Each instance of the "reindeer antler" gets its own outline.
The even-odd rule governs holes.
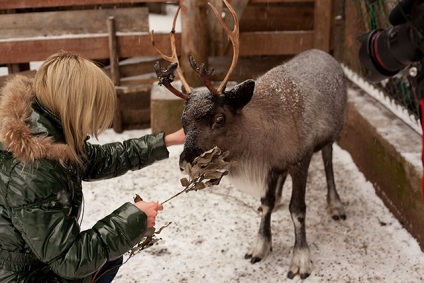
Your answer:
[[[181,7],[179,7],[174,18],[173,25],[170,36],[172,56],[168,56],[161,52],[157,47],[154,41],[154,31],[151,32],[151,40],[153,46],[161,57],[172,64],[166,69],[161,68],[159,62],[155,63],[155,70],[160,82],[172,92],[178,96],[186,100],[188,99],[187,93],[191,93],[191,89],[183,76],[178,59],[175,43],[175,26],[177,17]],[[208,3],[211,7],[215,15],[231,40],[233,47],[233,57],[231,65],[226,75],[217,90],[212,85],[210,78],[213,72],[213,69],[207,72],[205,64],[202,64],[201,69],[198,66],[195,60],[189,55],[189,59],[191,66],[198,75],[208,89],[215,95],[221,94],[225,89],[230,76],[234,69],[237,63],[239,52],[239,25],[236,13],[231,5],[225,0],[223,1],[233,16],[234,24],[233,30],[231,32],[225,24],[216,8],[210,3]],[[174,78],[173,72],[174,72],[175,68],[186,92],[182,93],[174,88],[171,84]]]
[[[208,3],[211,7],[217,18],[229,37],[232,43],[233,47],[233,57],[231,65],[224,79],[217,90],[221,94],[225,89],[227,83],[231,74],[235,68],[238,59],[239,51],[239,26],[236,12],[230,4],[225,0],[223,1],[231,13],[233,17],[234,22],[234,26],[233,31],[230,31],[223,21],[219,13],[214,6],[210,3]]]
[[[215,95],[216,95],[220,94],[218,92],[213,86],[211,82],[210,78],[214,71],[213,67],[212,69],[208,71],[206,69],[206,65],[203,63],[200,70],[196,62],[192,56],[189,56],[189,60],[190,64],[194,71],[198,74],[199,78],[203,81],[204,85]]]
[[[154,41],[154,32],[152,29],[151,36],[151,40],[152,44],[155,49],[161,56],[165,60],[171,63],[166,70],[162,69],[159,62],[155,62],[155,71],[159,79],[159,83],[163,84],[166,88],[176,95],[186,100],[188,99],[187,93],[191,93],[191,90],[183,75],[179,62],[177,53],[176,49],[175,36],[175,27],[177,18],[181,7],[178,7],[177,11],[174,17],[172,29],[170,33],[171,51],[171,56],[166,55],[158,49]],[[173,81],[174,77],[173,73],[175,69],[183,85],[184,93],[174,88],[171,84]]]
[[[225,89],[230,76],[234,69],[237,63],[239,52],[239,26],[236,12],[230,4],[225,0],[223,1],[231,13],[233,17],[234,21],[234,27],[232,31],[227,27],[216,8],[209,2],[208,2],[218,20],[226,32],[230,39],[232,43],[233,47],[233,57],[231,65],[224,79],[221,83],[217,90],[214,88],[209,78],[213,72],[213,68],[209,73],[206,70],[205,64],[202,64],[202,70],[199,69],[196,63],[192,57],[189,57],[190,63],[192,67],[198,75],[208,89],[214,94],[221,94]]]

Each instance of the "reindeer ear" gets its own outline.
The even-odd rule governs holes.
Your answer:
[[[227,102],[234,107],[234,109],[238,110],[243,108],[251,99],[253,95],[255,85],[255,81],[250,79],[243,82],[235,86],[234,88],[227,92],[224,92],[225,97]]]

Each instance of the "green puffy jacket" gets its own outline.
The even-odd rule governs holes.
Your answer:
[[[140,241],[146,230],[146,215],[131,203],[125,203],[108,216],[100,220],[90,229],[81,232],[79,221],[83,200],[82,181],[90,181],[115,177],[123,174],[130,170],[137,170],[169,156],[165,146],[163,133],[106,145],[94,145],[87,142],[87,162],[85,168],[65,167],[60,164],[66,155],[60,120],[34,100],[30,80],[22,77],[17,77],[2,90],[0,106],[0,282],[90,282],[92,274],[108,260],[114,259],[122,255]]]

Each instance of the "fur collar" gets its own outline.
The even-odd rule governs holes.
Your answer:
[[[69,160],[68,146],[64,144],[53,143],[52,137],[46,135],[35,135],[31,133],[31,129],[28,123],[30,121],[33,110],[31,106],[34,101],[34,97],[32,85],[32,80],[25,76],[17,75],[6,84],[0,93],[0,143],[19,160],[27,162],[31,162],[41,159],[46,159],[58,161],[64,164]]]

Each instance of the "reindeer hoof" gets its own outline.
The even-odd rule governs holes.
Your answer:
[[[332,219],[336,221],[341,220],[339,219],[345,220],[346,218],[346,214],[342,204],[341,201],[332,201],[334,202],[329,202],[327,207],[329,215],[331,215]]]
[[[291,271],[289,271],[287,275],[287,276],[289,279],[293,279],[295,276],[295,274]]]
[[[303,273],[305,274],[300,274],[300,276],[302,280],[307,278],[307,276],[308,278],[310,274],[308,273]]]
[[[254,264],[261,261],[262,259],[259,257],[254,257],[250,260],[251,264]]]
[[[338,221],[341,219],[344,220],[346,220],[346,215],[333,215],[332,218],[333,220]]]
[[[289,271],[287,275],[287,278],[292,279],[297,275],[291,271]],[[302,273],[304,274],[300,274],[300,277],[302,280],[305,279],[311,275],[308,273]]]
[[[252,254],[248,253],[245,255],[245,259],[250,259],[250,262],[253,264],[258,262],[262,260],[262,258],[258,256],[253,256]]]

